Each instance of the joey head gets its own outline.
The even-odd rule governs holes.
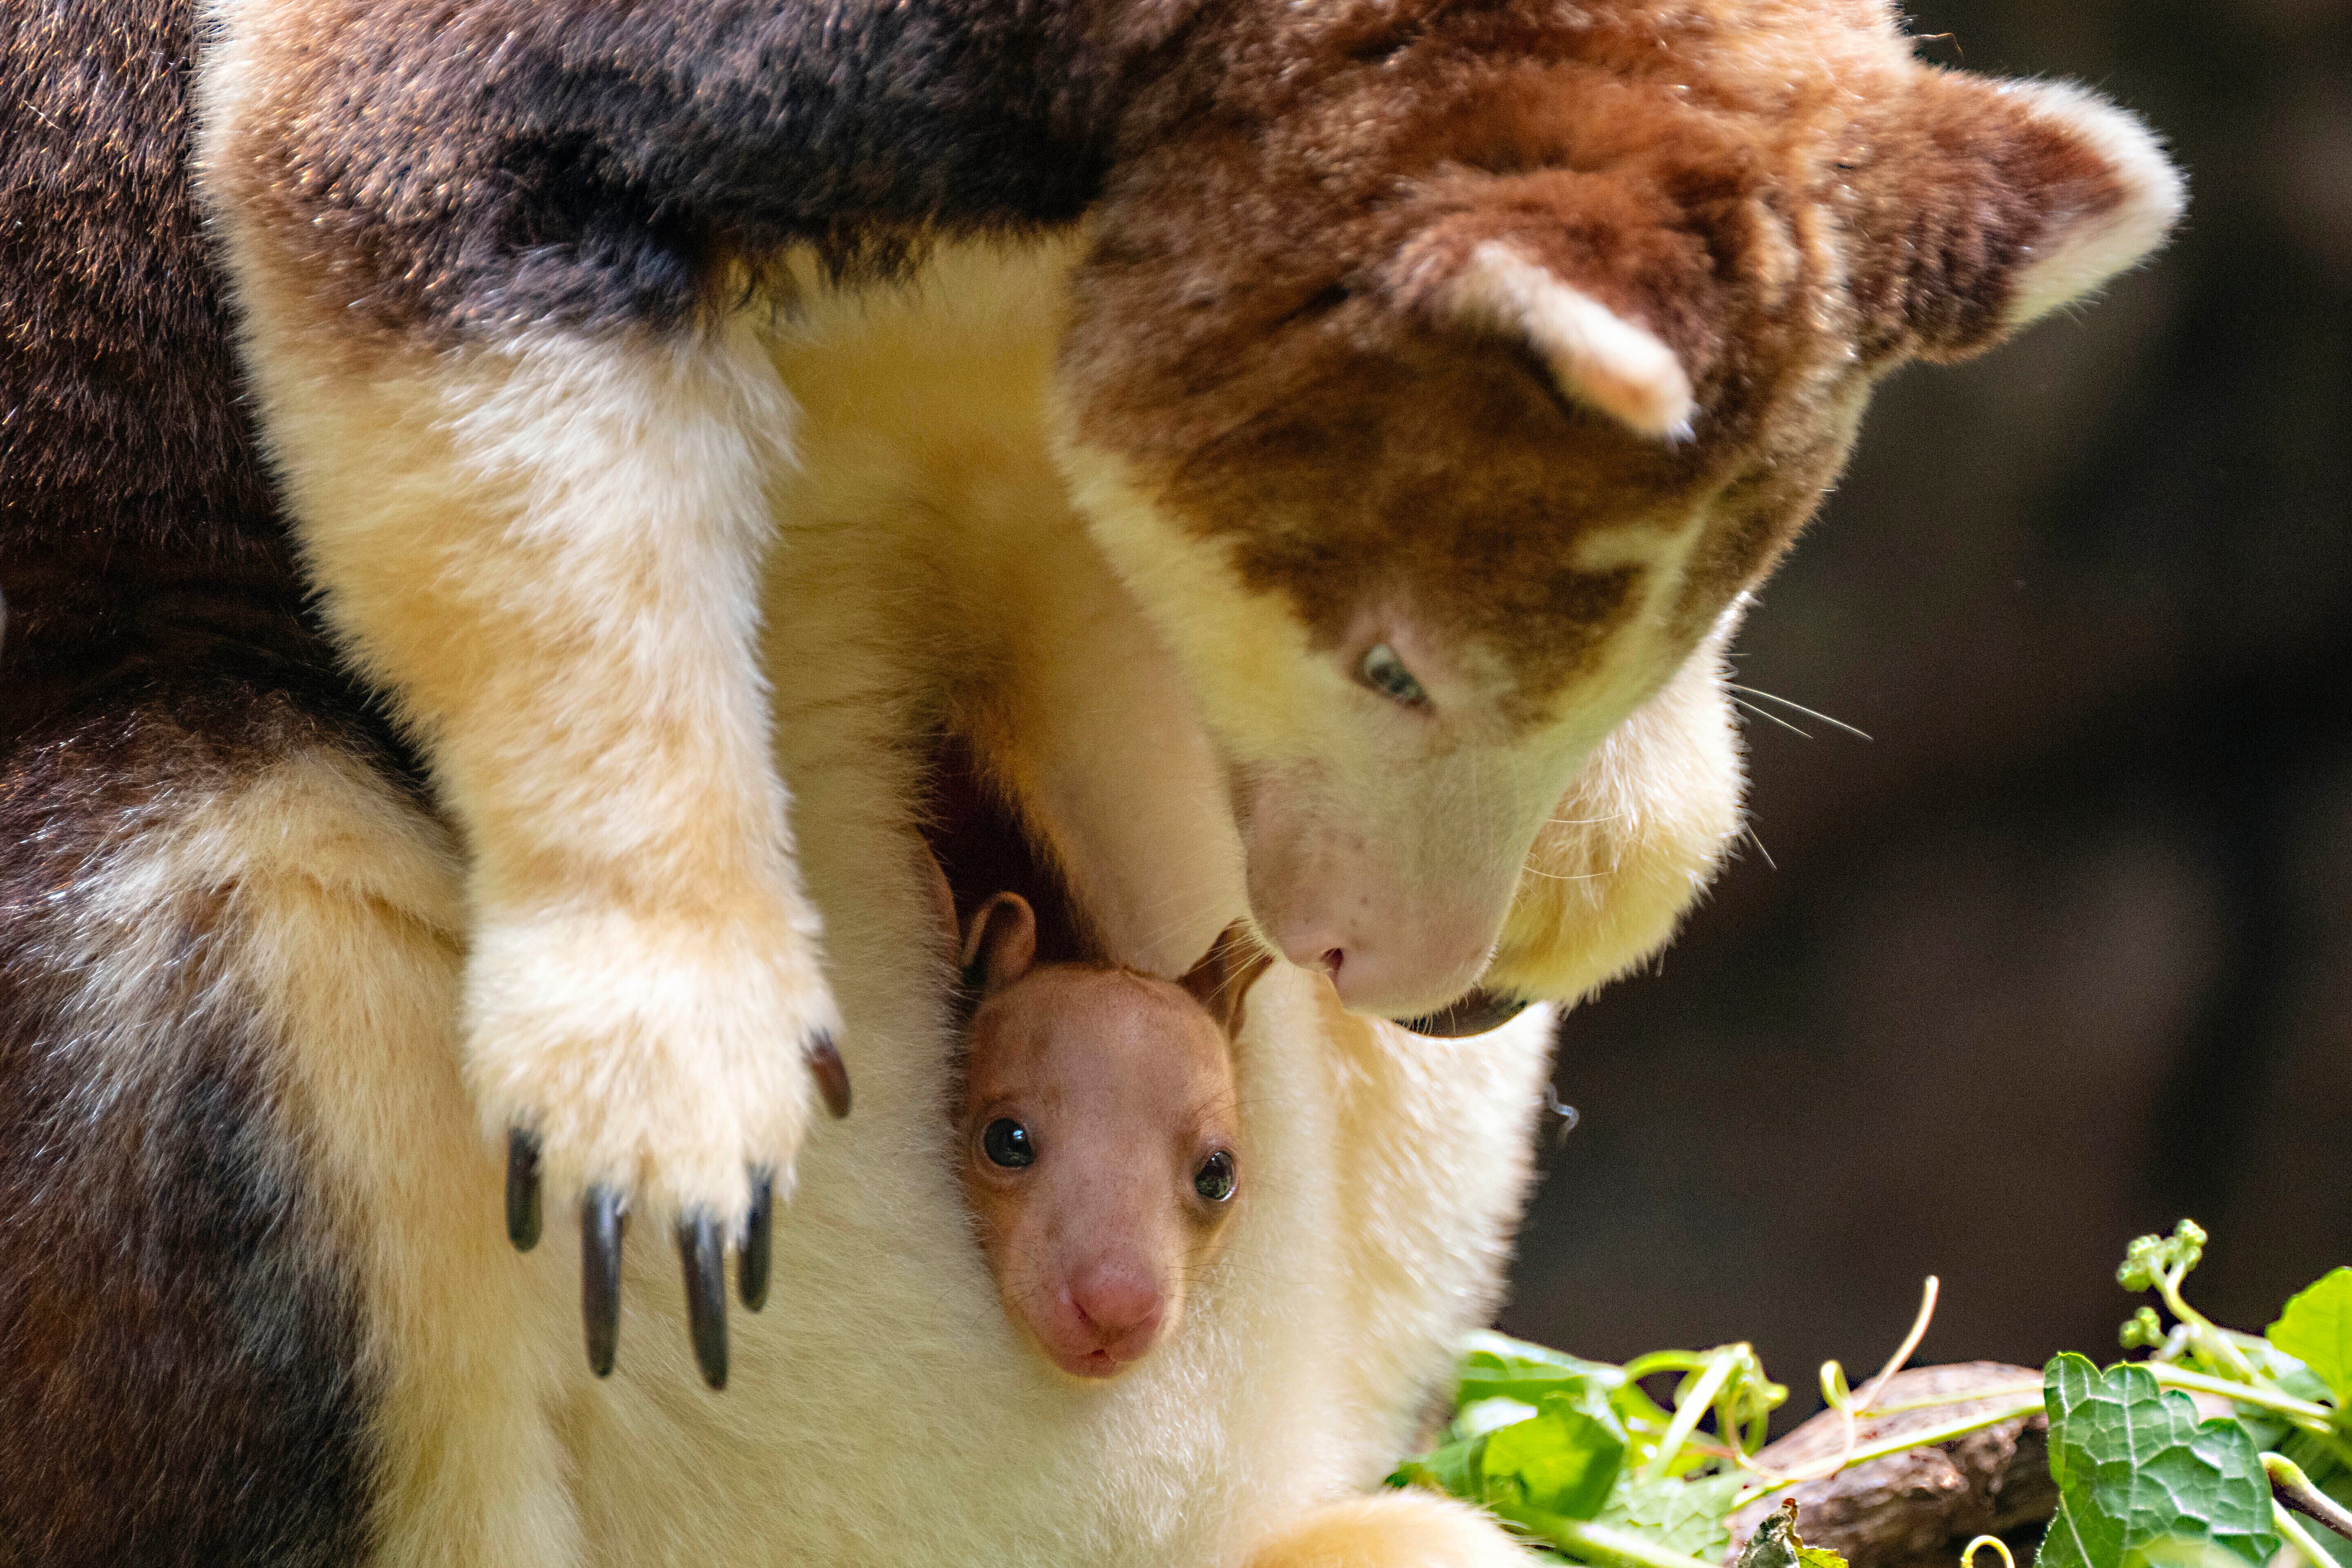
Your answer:
[[[1247,989],[1269,960],[1230,930],[1193,970],[1174,982],[1106,964],[1036,963],[1036,918],[1019,894],[996,894],[973,916],[961,955],[973,1002],[955,1122],[961,1181],[1005,1311],[1060,1372],[1087,1380],[1115,1377],[1140,1360],[1179,1326],[1190,1287],[1218,1253],[1243,1185],[1232,1047]]]

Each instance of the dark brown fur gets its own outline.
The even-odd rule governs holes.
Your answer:
[[[7,619],[0,642],[0,1560],[35,1565],[343,1563],[365,1552],[370,1514],[369,1389],[359,1375],[359,1308],[273,1089],[272,1049],[225,973],[221,899],[201,889],[151,912],[173,958],[135,990],[93,994],[71,942],[104,894],[105,857],[301,742],[372,754],[392,777],[408,774],[310,626],[234,379],[224,311],[186,178],[192,8],[186,0],[26,0],[0,8],[0,576]]]
[[[89,693],[226,659],[289,670],[324,666],[323,649],[302,621],[290,558],[236,391],[220,296],[193,205],[186,171],[192,7],[188,0],[25,0],[0,9],[0,590],[7,598],[7,626],[0,648],[0,741]]]
[[[336,318],[439,339],[528,324],[677,327],[727,293],[736,261],[757,263],[791,244],[820,245],[842,269],[889,268],[928,233],[1022,228],[1076,219],[1100,185],[1110,69],[1084,5],[945,0],[840,9],[800,0],[698,0],[687,5],[530,0],[308,0],[301,9],[306,45],[266,62],[268,106],[212,176],[215,194],[262,217]]]
[[[1857,3],[1835,58],[1868,110],[1799,120],[1704,62],[1727,32],[1709,7],[1400,5],[938,0],[847,10],[785,1],[313,0],[304,46],[264,85],[274,104],[215,173],[215,194],[259,216],[326,313],[430,342],[546,321],[586,329],[681,327],[782,246],[815,243],[843,267],[887,267],[925,235],[1065,224],[1108,193],[1071,363],[1097,442],[1130,456],[1198,528],[1249,527],[1248,569],[1329,633],[1344,608],[1390,581],[1444,595],[1444,618],[1526,650],[1531,688],[1576,665],[1626,604],[1632,579],[1565,564],[1561,544],[1586,528],[1706,501],[1717,517],[1683,610],[1695,625],[1770,563],[1842,461],[1868,379],[1906,353],[1963,353],[1995,331],[2015,262],[2057,213],[2097,209],[2104,171],[1961,80],[1911,75],[1883,8]],[[82,1015],[138,1031],[101,1052],[68,1019],[90,982],[60,960],[63,934],[92,907],[100,848],[300,742],[403,766],[310,626],[235,381],[220,298],[186,184],[191,0],[14,0],[0,6],[0,1527],[26,1563],[344,1562],[365,1550],[370,1390],[355,1377],[360,1315],[272,1091],[268,1042],[222,1007],[220,905],[200,894],[155,912],[182,955],[134,1010]],[[1563,397],[1530,355],[1444,322],[1431,290],[1478,239],[1505,234],[1673,345],[1694,374],[1705,416],[1689,446],[1646,443]]]
[[[997,892],[1016,892],[1030,904],[1035,923],[1036,962],[1046,964],[1096,962],[1102,948],[1067,891],[1067,879],[1025,823],[1003,784],[980,759],[979,750],[960,735],[949,732],[938,738],[926,773],[927,796],[923,827],[927,844],[951,892],[956,932],[966,931],[978,910]]]
[[[372,1391],[359,1369],[360,1306],[274,1089],[273,1047],[224,961],[224,890],[195,888],[142,915],[166,957],[91,1003],[92,966],[79,962],[110,857],[292,743],[336,739],[282,702],[201,679],[184,683],[162,703],[21,735],[0,770],[0,1530],[24,1563],[51,1568],[131,1564],[343,1564],[362,1555],[369,1539]]]

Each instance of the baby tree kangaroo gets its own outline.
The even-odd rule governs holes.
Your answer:
[[[1173,983],[1111,965],[1038,963],[1035,916],[1018,893],[993,896],[973,917],[961,958],[973,1003],[956,1119],[961,1182],[1006,1312],[1057,1369],[1078,1378],[1112,1378],[1140,1360],[1179,1326],[1191,1284],[1217,1255],[1241,1181],[1232,1045],[1249,985],[1271,961],[1237,928],[1227,931],[1200,964]]]
[[[255,401],[328,622],[416,740],[469,854],[464,1066],[486,1129],[514,1136],[514,1237],[533,1239],[538,1182],[582,1209],[592,1350],[607,1364],[623,1208],[679,1233],[703,1321],[723,1312],[718,1260],[730,1240],[757,1254],[838,1031],[814,915],[802,893],[755,646],[772,479],[789,463],[795,402],[761,341],[787,285],[873,287],[915,272],[928,239],[1045,240],[1091,219],[1066,294],[1053,415],[1063,472],[1098,545],[1169,647],[1216,752],[1255,929],[1359,1012],[1415,1018],[1479,990],[1570,1000],[1654,949],[1708,868],[1665,879],[1640,919],[1582,903],[1585,802],[1623,782],[1615,742],[1692,667],[1704,685],[1746,602],[1842,468],[1873,384],[1909,358],[1963,358],[2095,287],[2158,245],[2180,208],[2181,184],[2144,126],[2089,93],[1925,66],[1879,0],[1496,1],[921,0],[849,9],[761,0],[223,0],[204,70],[203,182],[237,289]],[[1653,781],[1674,797],[1725,797],[1738,765],[1718,736],[1704,769]],[[1150,881],[1148,855],[1114,842],[1087,862]]]

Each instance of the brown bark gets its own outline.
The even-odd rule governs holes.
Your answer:
[[[2046,1521],[2054,1511],[2058,1494],[2047,1468],[2046,1416],[2035,1412],[1930,1447],[1904,1451],[1761,1497],[1732,1517],[1732,1561],[1765,1518],[1790,1497],[1799,1504],[1798,1529],[1805,1545],[1836,1550],[1855,1568],[1943,1568],[1956,1562],[1959,1547],[1978,1533],[2003,1534]],[[1969,1363],[1914,1369],[1895,1374],[1874,1401],[1881,1405],[1906,1405],[1936,1399],[1935,1405],[1860,1420],[1854,1428],[1856,1445],[1948,1424],[1995,1407],[2005,1396],[1984,1397],[1982,1390],[2038,1386],[2042,1375],[2034,1369],[1993,1363]],[[1815,1469],[1835,1459],[1844,1440],[1843,1416],[1825,1410],[1759,1454],[1759,1467],[1779,1474]]]

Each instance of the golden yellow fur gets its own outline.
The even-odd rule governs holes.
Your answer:
[[[1488,1520],[1470,1508],[1423,1493],[1403,1492],[1337,1503],[1317,1510],[1252,1552],[1244,1568],[1400,1568],[1412,1563],[1444,1564],[1447,1568],[1524,1568],[1531,1560],[1526,1552],[1504,1539]]]

